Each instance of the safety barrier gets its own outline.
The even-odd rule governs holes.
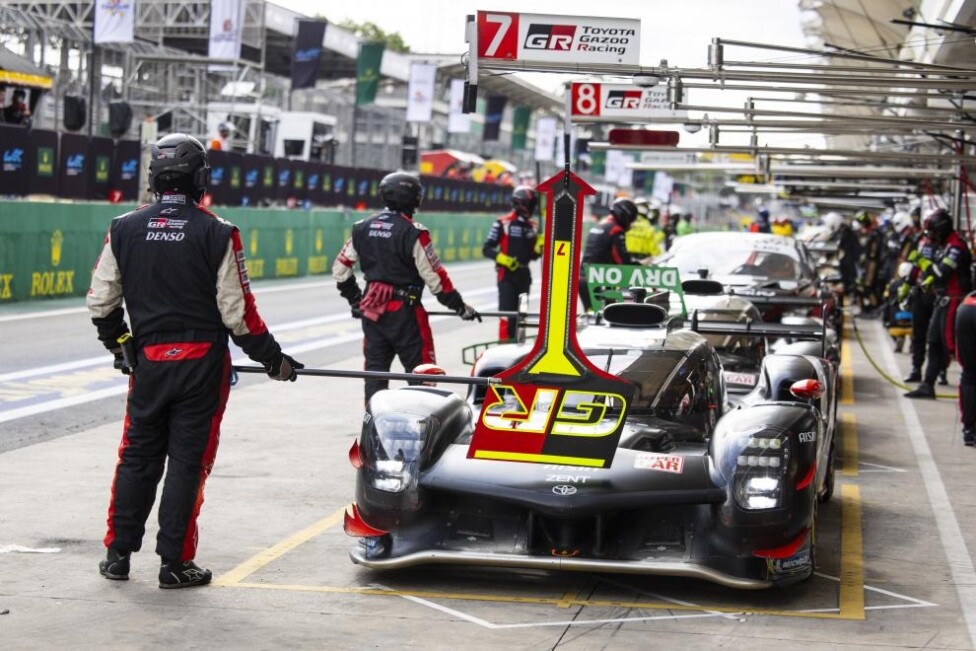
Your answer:
[[[91,269],[102,247],[106,231],[112,218],[136,207],[91,203],[52,203],[0,201],[0,305],[17,301],[85,295],[90,284]],[[249,274],[254,279],[295,277],[330,273],[333,259],[351,232],[352,223],[370,214],[366,212],[331,210],[298,211],[240,208],[221,208],[217,212],[240,227],[246,251]],[[418,220],[430,229],[434,243],[445,263],[481,258],[481,248],[494,216],[486,214],[431,213],[418,215]]]

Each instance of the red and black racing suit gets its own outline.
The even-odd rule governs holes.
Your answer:
[[[933,284],[935,303],[927,334],[928,358],[923,379],[926,384],[934,385],[935,381],[955,352],[954,324],[957,309],[962,300],[972,289],[971,272],[972,256],[967,245],[957,232],[952,231],[936,254],[935,260],[927,272],[935,277]]]
[[[955,326],[956,357],[962,368],[958,397],[964,440],[970,445],[976,442],[976,392],[976,292],[972,292],[964,298],[956,313]]]
[[[385,211],[354,224],[351,238],[346,241],[331,269],[341,295],[355,306],[363,295],[356,281],[353,267],[358,260],[366,281],[368,294],[372,283],[384,283],[393,287],[392,296],[385,306],[385,312],[375,321],[363,317],[365,371],[389,371],[394,357],[398,356],[407,373],[422,363],[436,363],[434,345],[426,311],[420,301],[425,284],[441,303],[455,312],[464,307],[464,303],[435,252],[428,230],[409,216],[395,211]],[[378,391],[388,387],[387,380],[366,379],[365,384],[366,403]]]
[[[534,220],[520,216],[514,210],[508,214],[498,218],[493,224],[483,246],[483,255],[493,261],[500,252],[512,257],[518,261],[519,267],[514,271],[496,264],[498,289],[498,310],[503,311],[517,311],[519,306],[519,296],[530,291],[532,281],[529,263],[539,257],[535,252],[535,248],[538,236],[538,227]],[[502,317],[499,326],[499,340],[504,341],[514,341],[517,336],[517,320]]]
[[[130,376],[124,429],[112,488],[105,545],[123,551],[138,551],[165,465],[166,475],[159,510],[158,554],[167,561],[194,559],[198,540],[197,519],[203,500],[203,488],[214,462],[231,375],[228,335],[255,361],[269,364],[281,350],[258,313],[249,285],[240,233],[234,225],[215,216],[182,194],[164,194],[158,202],[114,219],[94,269],[87,304],[100,340],[110,349],[118,348],[117,339],[127,332],[122,304],[128,309],[137,358],[136,367]]]
[[[625,239],[626,229],[619,225],[613,215],[609,215],[589,230],[581,262],[581,273],[579,285],[579,295],[585,309],[589,310],[591,306],[588,288],[586,282],[586,264],[601,264],[630,265],[635,263],[626,248]]]

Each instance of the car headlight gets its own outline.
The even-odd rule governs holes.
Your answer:
[[[783,503],[785,478],[789,460],[789,440],[785,436],[773,435],[753,435],[748,438],[745,446],[737,458],[733,484],[733,493],[735,501],[740,507],[750,510],[772,509],[781,507]]]

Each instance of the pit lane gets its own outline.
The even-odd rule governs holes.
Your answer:
[[[858,349],[847,340],[843,362],[854,399],[840,408],[843,425],[836,497],[818,515],[818,573],[806,584],[782,591],[737,591],[698,581],[657,577],[502,571],[441,567],[382,573],[369,572],[348,562],[349,539],[341,532],[341,510],[351,498],[354,478],[345,453],[359,425],[359,383],[306,379],[289,386],[253,380],[233,390],[223,440],[203,511],[199,558],[214,570],[217,587],[174,596],[155,588],[151,517],[145,553],[137,555],[129,584],[103,582],[93,570],[99,556],[106,496],[120,427],[120,404],[113,418],[77,433],[0,454],[0,488],[6,504],[0,518],[0,545],[60,550],[45,554],[0,554],[0,612],[0,639],[31,641],[10,648],[50,647],[70,644],[140,646],[161,644],[193,626],[214,643],[243,648],[316,646],[329,648],[408,647],[626,648],[675,643],[704,648],[806,648],[810,645],[971,648],[967,572],[973,568],[964,542],[976,529],[968,472],[976,453],[962,446],[950,401],[900,404],[897,392],[874,374]],[[447,320],[434,326],[439,359],[449,372],[462,372],[460,346],[494,338],[496,324],[467,325]],[[362,362],[353,343],[306,352],[305,363],[355,368]],[[869,348],[884,360],[881,328],[875,323],[861,323]],[[296,297],[284,291],[274,305],[288,319],[313,318],[308,313],[287,314]],[[954,512],[930,496],[932,466]],[[910,421],[913,412],[929,454],[919,454]],[[463,290],[476,291],[475,274],[458,274]],[[76,407],[53,412],[67,421]],[[953,544],[952,522],[964,544]],[[2,424],[5,437],[19,421]],[[890,362],[905,364],[905,356],[890,355]],[[81,626],[96,617],[104,625]]]

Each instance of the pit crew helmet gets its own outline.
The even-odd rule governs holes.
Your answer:
[[[526,185],[521,185],[513,188],[511,199],[511,204],[514,211],[517,215],[527,218],[532,216],[535,212],[538,202],[538,195],[535,189]]]
[[[627,230],[638,216],[638,210],[634,202],[628,199],[617,199],[612,205],[610,211],[618,225]]]
[[[925,233],[928,238],[939,244],[944,243],[953,230],[953,221],[951,216],[948,211],[943,208],[938,208],[928,214],[925,221]]]
[[[416,176],[403,172],[395,172],[384,176],[379,185],[379,193],[388,208],[410,215],[414,213],[421,203],[424,195],[424,187]]]
[[[198,200],[203,194],[209,182],[210,170],[206,149],[200,141],[193,137],[182,133],[175,133],[162,137],[152,148],[149,169],[149,189],[157,195],[169,190],[189,193]]]

